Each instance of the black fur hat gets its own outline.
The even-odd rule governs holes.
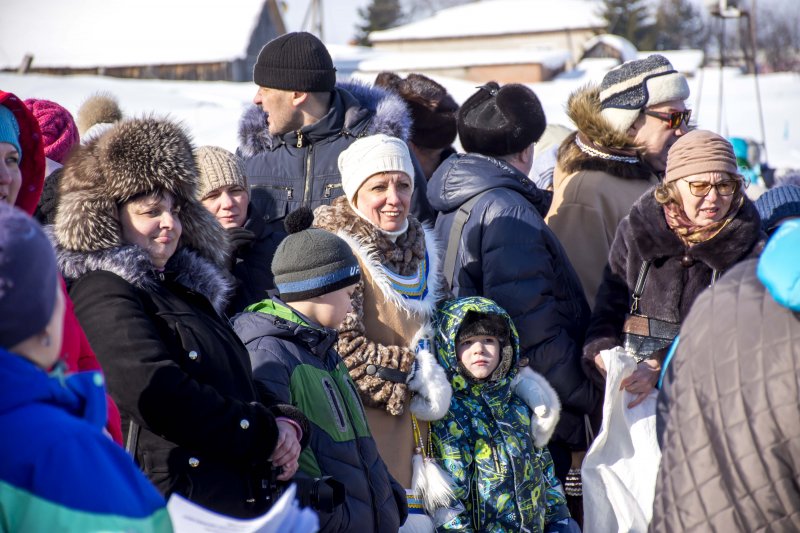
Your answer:
[[[524,85],[516,84],[508,84],[501,87],[495,82],[489,82],[464,102],[459,110],[457,124],[460,141],[466,152],[477,153],[493,156],[502,156],[520,152],[539,139],[546,128],[546,119],[540,101],[533,91]]]
[[[457,345],[463,339],[479,336],[489,336],[496,337],[502,346],[509,343],[509,329],[507,321],[501,315],[481,313],[470,311],[466,315],[459,328],[456,338]]]
[[[459,106],[443,86],[431,79],[423,75],[414,73],[410,74],[404,79],[391,72],[382,72],[376,78],[375,85],[386,88],[397,93],[409,107],[413,122],[410,140],[416,145],[425,148],[439,149],[449,147],[455,140],[457,131],[456,122],[456,116]]]

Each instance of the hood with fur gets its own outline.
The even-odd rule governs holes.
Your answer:
[[[326,138],[331,135],[346,134],[369,117],[369,122],[362,135],[371,135],[380,133],[408,140],[411,127],[411,117],[407,106],[400,96],[383,88],[375,87],[359,81],[352,80],[345,83],[338,83],[334,90],[331,111],[317,123],[305,127],[301,130],[306,138]],[[268,131],[266,119],[268,115],[257,105],[250,105],[239,120],[239,153],[242,157],[247,158],[276,148],[285,142],[290,143],[295,137],[295,132],[288,133],[283,136],[273,136]]]
[[[77,149],[67,163],[60,181],[59,204],[55,221],[55,236],[60,246],[67,250],[79,252],[98,252],[123,246],[122,231],[118,215],[119,205],[138,194],[159,191],[169,191],[182,205],[180,220],[183,228],[179,246],[191,249],[220,266],[224,265],[226,250],[220,243],[226,242],[225,232],[213,216],[195,198],[198,173],[189,136],[180,125],[168,120],[149,117],[118,123],[104,135]]]
[[[641,154],[640,147],[635,146],[629,136],[616,130],[601,114],[598,86],[589,85],[578,89],[570,95],[567,105],[567,114],[579,131],[597,145],[619,150],[636,150]],[[558,151],[558,164],[567,175],[575,172],[597,170],[625,179],[639,179],[648,180],[654,172],[648,163],[642,160],[634,164],[594,157],[581,151],[574,139],[578,132],[574,132],[566,137]]]

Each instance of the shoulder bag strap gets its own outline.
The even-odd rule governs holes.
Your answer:
[[[647,275],[651,262],[650,260],[643,260],[639,272],[636,284],[633,291],[633,299],[629,313],[633,314],[638,312],[639,302],[643,292]]]
[[[140,426],[132,420],[131,420],[129,425],[129,429],[127,437],[125,449],[133,459],[135,462],[138,444],[138,440],[140,431]]]
[[[451,290],[455,274],[455,264],[464,226],[469,218],[472,209],[480,198],[492,189],[488,189],[473,197],[459,207],[455,214],[453,222],[448,236],[447,245],[443,266],[443,274]]]

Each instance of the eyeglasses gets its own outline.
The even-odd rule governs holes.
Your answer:
[[[712,188],[716,189],[717,194],[721,196],[729,196],[737,192],[741,184],[736,180],[725,180],[713,184],[709,182],[701,181],[695,181],[693,182],[684,180],[689,186],[691,194],[697,197],[704,197],[709,194],[709,193]]]
[[[661,113],[644,109],[642,112],[646,115],[651,116],[663,121],[668,122],[670,129],[678,129],[682,123],[688,127],[692,111],[690,110],[680,111],[676,111],[669,113]]]

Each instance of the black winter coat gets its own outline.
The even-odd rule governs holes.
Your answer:
[[[631,307],[633,292],[643,260],[652,260],[637,313],[673,323],[682,323],[697,296],[712,284],[712,275],[715,270],[718,277],[742,259],[760,254],[766,235],[761,231],[758,213],[751,201],[746,198],[736,217],[713,238],[688,248],[668,226],[664,215],[663,206],[657,203],[650,188],[634,205],[630,213],[618,226],[592,315],[584,353],[587,360],[602,350],[620,345],[624,320]]]
[[[130,245],[92,253],[59,251],[59,263],[70,283],[70,292],[76,314],[104,370],[109,391],[123,414],[123,428],[131,420],[141,426],[135,458],[148,477],[165,496],[176,492],[207,508],[230,515],[244,517],[263,513],[267,506],[260,482],[270,468],[269,459],[278,435],[275,417],[281,414],[300,422],[307,440],[308,428],[304,415],[289,406],[277,406],[273,399],[257,396],[246,350],[226,320],[221,319],[208,299],[221,309],[226,286],[221,270],[194,252],[181,248],[170,260],[163,274],[154,271],[148,257],[140,248]]]
[[[346,485],[347,493],[345,502],[331,513],[319,512],[321,532],[396,532],[405,519],[407,513],[405,489],[392,478],[379,454],[368,427],[366,416],[357,391],[345,365],[335,350],[337,335],[335,330],[320,327],[275,298],[258,304],[259,312],[246,312],[236,316],[234,328],[249,351],[255,378],[282,403],[290,403],[308,415],[312,428],[310,444],[301,456],[298,477],[330,476]]]
[[[542,219],[549,206],[551,194],[540,190],[522,173],[500,160],[476,154],[453,155],[439,167],[429,183],[429,199],[433,208],[440,212],[435,228],[437,237],[441,242],[447,242],[455,213],[460,206],[479,193],[489,190],[474,206],[461,234],[452,289],[456,297],[480,295],[492,299],[508,312],[519,331],[521,356],[528,359],[530,367],[545,376],[558,393],[563,409],[553,442],[567,443],[571,449],[586,449],[583,415],[592,412],[600,398],[599,393],[586,378],[580,367],[581,348],[590,313],[579,281],[561,245]]]
[[[281,136],[269,135],[265,112],[258,106],[252,106],[246,110],[240,121],[238,154],[244,159],[252,200],[268,221],[280,219],[303,204],[313,209],[321,205],[328,205],[334,199],[343,194],[342,181],[338,166],[338,155],[360,137],[381,133],[408,140],[411,118],[407,107],[398,95],[379,88],[353,82],[339,85],[333,90],[330,111],[317,122]],[[411,213],[420,221],[433,223],[435,216],[426,197],[427,182],[420,165],[412,153],[415,170],[415,188],[411,203]]]
[[[231,317],[249,305],[262,300],[267,297],[267,292],[275,288],[271,269],[271,265],[275,252],[283,237],[283,232],[276,231],[265,222],[263,216],[256,206],[251,203],[248,208],[248,214],[243,228],[252,232],[255,236],[255,241],[239,249],[234,252],[232,273],[238,283],[227,309],[227,315]]]

